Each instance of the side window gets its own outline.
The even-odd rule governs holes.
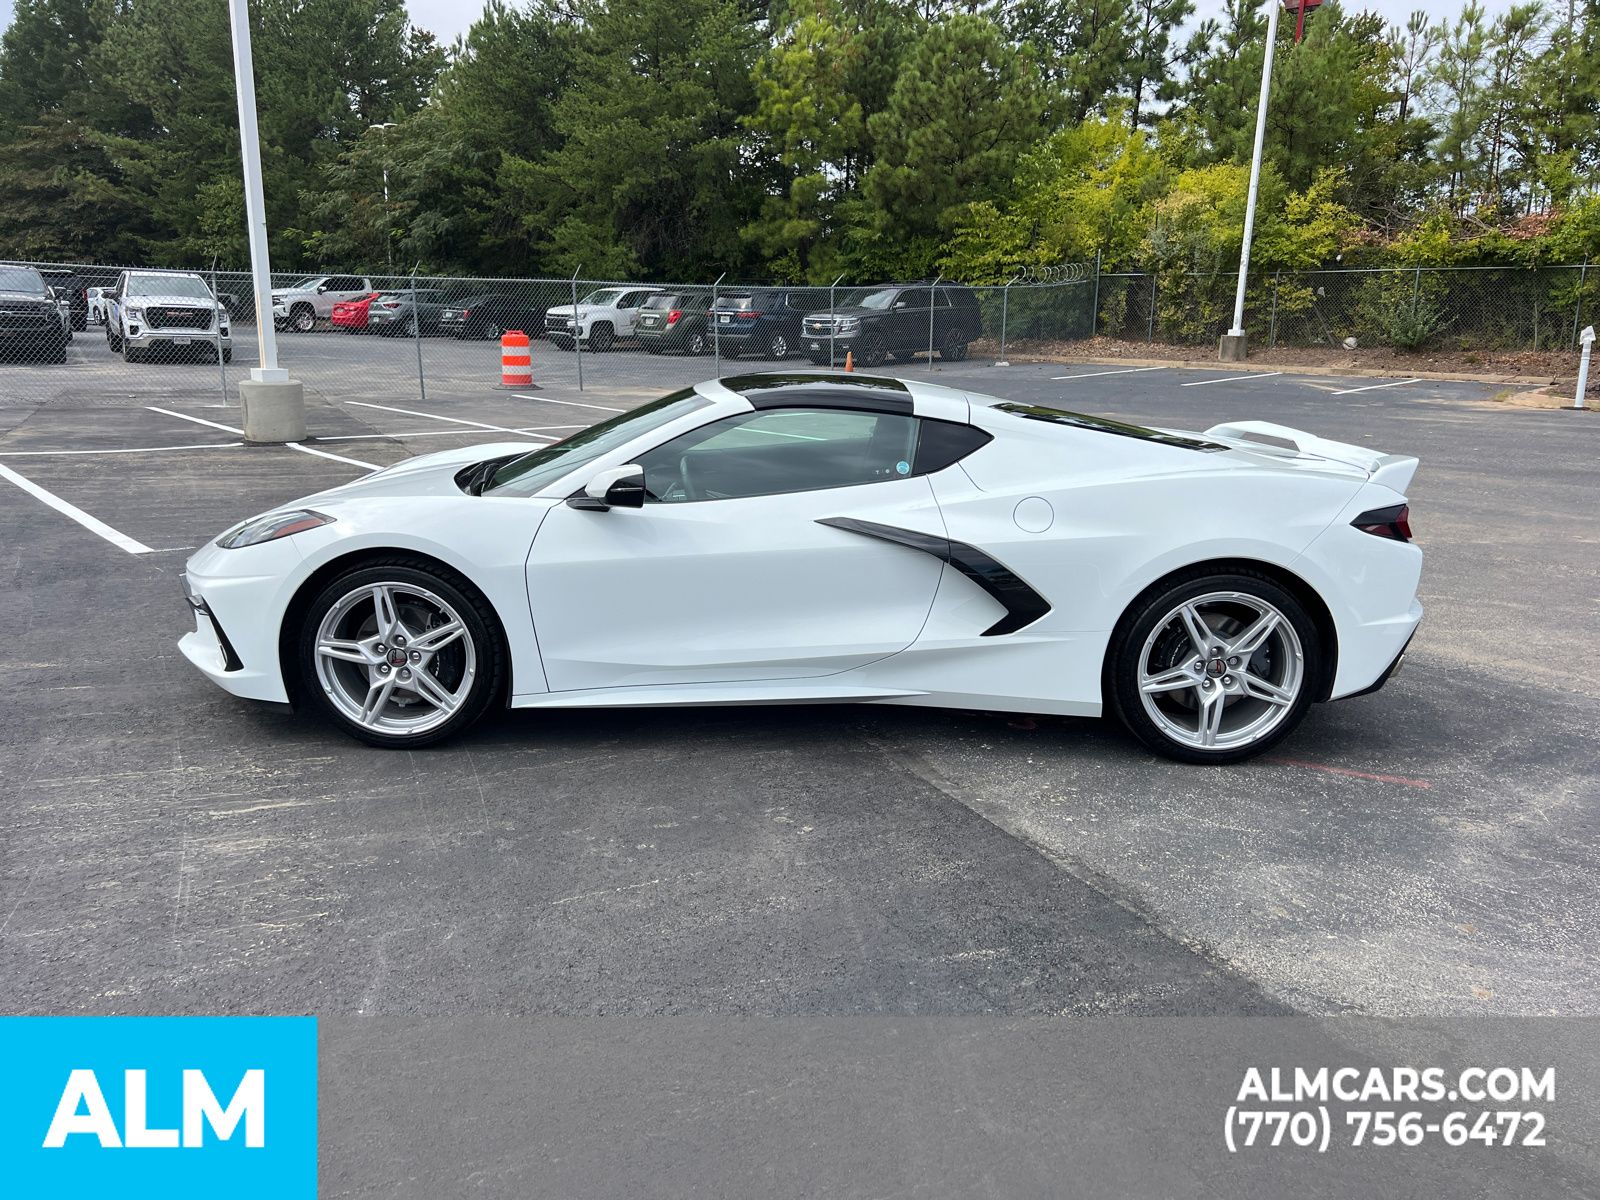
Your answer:
[[[937,308],[946,308],[950,307],[950,303],[949,294],[943,289],[937,289],[933,294],[932,305]]]
[[[794,408],[740,414],[687,433],[640,456],[649,500],[666,503],[709,501],[853,486],[907,477],[912,473],[918,422],[913,416],[844,410]]]

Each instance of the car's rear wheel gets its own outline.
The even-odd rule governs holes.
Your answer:
[[[693,356],[701,356],[706,352],[707,342],[706,336],[703,332],[697,331],[690,334],[687,339],[685,345],[686,352]]]
[[[790,352],[790,347],[785,336],[780,332],[773,334],[768,343],[768,354],[771,359],[780,361],[786,359]]]
[[[123,345],[123,339],[119,332],[118,332],[108,324],[107,329],[107,340],[109,349],[113,353],[120,353]]]
[[[968,348],[969,344],[965,334],[960,329],[952,328],[947,333],[939,350],[939,359],[946,361],[964,361],[968,356]]]
[[[398,559],[356,569],[334,581],[314,599],[305,613],[298,645],[299,676],[318,707],[355,738],[383,748],[405,748],[430,744],[456,734],[478,720],[500,691],[507,668],[505,651],[490,605],[464,578],[426,563]]]
[[[1113,710],[1140,741],[1160,755],[1190,763],[1229,763],[1259,755],[1289,735],[1303,718],[1322,675],[1322,649],[1316,625],[1296,596],[1269,578],[1251,571],[1217,572],[1202,569],[1154,588],[1132,604],[1113,635],[1107,661],[1104,689]]]
[[[876,368],[884,363],[888,350],[886,344],[881,336],[875,333],[871,333],[864,337],[859,343],[860,352],[858,358],[861,365],[870,368]]]

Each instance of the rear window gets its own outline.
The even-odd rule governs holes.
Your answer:
[[[655,310],[669,310],[678,306],[679,297],[675,294],[658,294],[653,296],[642,306],[646,309]]]
[[[735,311],[753,311],[756,306],[755,297],[747,296],[720,296],[715,307]]]

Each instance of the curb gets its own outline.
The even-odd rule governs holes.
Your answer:
[[[1214,360],[1146,358],[1057,358],[1034,356],[1011,356],[1015,364],[1031,363],[1068,365],[1087,364],[1106,366],[1126,365],[1132,367],[1169,367],[1189,369],[1230,370],[1241,374],[1273,372],[1310,376],[1380,378],[1407,376],[1421,380],[1458,381],[1524,386],[1529,388],[1551,386],[1550,380],[1543,376],[1427,371],[1408,371],[1395,368],[1302,366],[1261,362],[1224,364]]]

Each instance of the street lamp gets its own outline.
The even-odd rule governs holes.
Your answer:
[[[1232,327],[1221,339],[1218,357],[1223,361],[1242,361],[1246,356],[1245,330],[1242,325],[1248,269],[1261,168],[1280,0],[1270,0],[1268,26],[1243,234],[1241,253]]]
[[[272,312],[271,282],[249,22],[248,0],[228,0],[239,120],[247,228],[256,316],[259,364],[239,386],[245,439],[254,442],[291,442],[303,440],[306,435],[303,385],[290,379],[287,371],[279,368]]]
[[[390,195],[389,186],[389,175],[386,154],[381,164],[385,225],[384,232],[386,255],[386,270],[389,275],[393,275],[392,258],[392,240],[389,235],[388,224]],[[390,129],[397,126],[398,122],[383,122],[368,127],[373,131]]]

